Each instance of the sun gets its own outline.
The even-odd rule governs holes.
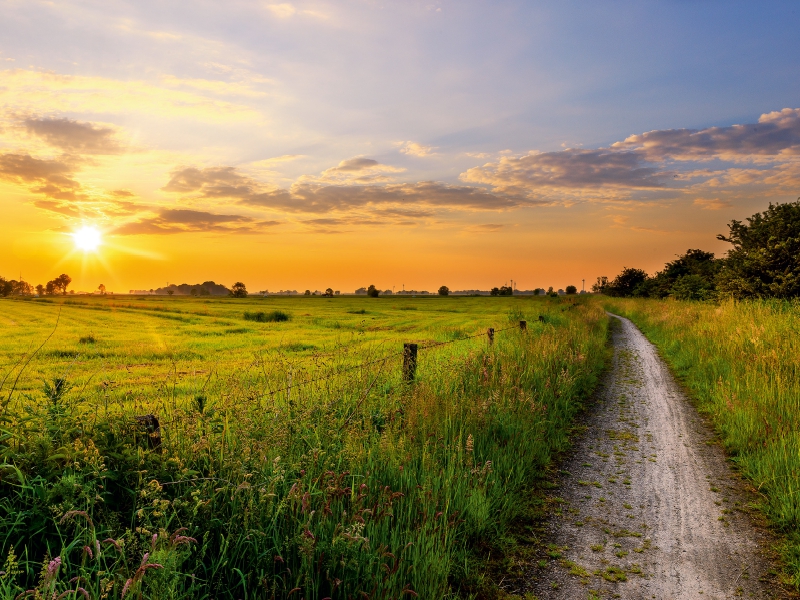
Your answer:
[[[76,247],[86,252],[96,251],[101,243],[101,235],[99,230],[94,227],[89,226],[85,226],[72,234]]]

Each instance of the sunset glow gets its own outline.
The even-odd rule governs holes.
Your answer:
[[[115,289],[151,288],[165,281],[243,281],[254,289],[352,289],[373,283],[381,287],[484,289],[514,278],[521,289],[578,284],[634,264],[651,272],[690,247],[723,254],[729,246],[716,239],[728,222],[800,196],[800,90],[794,4],[780,1],[756,9],[722,2],[594,5],[513,1],[498,5],[476,1],[396,2],[326,1],[213,3],[186,12],[157,3],[89,4],[69,1],[56,3],[11,3],[4,6],[0,63],[0,238],[11,241],[0,262],[0,273],[24,272],[37,281],[51,279],[55,268],[76,273],[75,288],[86,289],[113,273]],[[72,232],[78,252],[65,258],[61,232]],[[103,260],[86,260],[100,245],[101,230]]]

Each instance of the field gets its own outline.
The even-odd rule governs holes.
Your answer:
[[[800,304],[796,301],[779,301],[725,302],[718,304],[668,301],[607,299],[605,303],[609,310],[631,318],[658,347],[695,398],[699,409],[711,418],[727,451],[761,495],[761,507],[775,526],[785,534],[783,554],[793,584],[800,587],[800,403]]]
[[[1,302],[0,475],[0,593],[6,598],[34,589],[42,596],[174,598],[443,598],[484,594],[485,549],[502,540],[525,505],[526,494],[556,452],[565,448],[571,422],[604,363],[607,321],[598,302],[575,298],[276,298],[226,299],[89,297]],[[418,368],[413,382],[402,378],[402,343],[419,345]],[[494,345],[484,335],[488,326],[496,329]]]

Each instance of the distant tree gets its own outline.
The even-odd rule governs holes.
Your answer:
[[[54,287],[56,291],[61,291],[62,295],[67,295],[67,288],[72,281],[71,277],[66,274],[62,274],[53,280]]]
[[[98,291],[99,291],[101,295],[105,295],[106,291],[106,287],[105,285],[101,283],[98,287]]]
[[[338,290],[333,293],[338,296],[339,294],[340,296],[340,290],[339,292]]]
[[[172,296],[174,294],[174,290],[170,289],[171,290],[167,290],[167,294],[170,296]]]
[[[763,297],[791,298],[800,296],[800,218],[800,199],[792,203],[770,205],[764,213],[757,213],[747,219],[747,224],[734,220],[728,225],[729,235],[718,235],[717,239],[730,243],[733,247],[728,252],[716,280],[720,294],[736,298]]]
[[[233,284],[233,285],[229,293],[230,296],[237,298],[246,298],[248,295],[245,284],[242,282],[237,282]]]
[[[500,291],[498,287],[492,287],[490,291],[490,296],[499,296],[499,293]]]
[[[576,286],[572,285],[568,285],[565,289],[566,294],[569,295],[573,295],[577,293],[577,289]]]
[[[619,275],[606,287],[605,292],[608,295],[618,297],[627,297],[647,295],[642,293],[641,286],[647,282],[649,278],[648,274],[644,270],[633,268],[625,267]]]
[[[211,295],[211,292],[205,287],[200,287],[199,292],[200,296],[207,296]]]
[[[552,286],[550,286],[547,291],[546,294],[548,297],[557,297],[558,295],[559,294],[555,291],[554,290]]]
[[[45,289],[45,293],[48,295],[53,295],[55,294],[57,290],[55,282],[52,280],[46,283]]]
[[[534,295],[538,295],[537,296],[544,293],[545,291],[541,288],[535,288],[533,291]]]
[[[367,294],[369,297],[376,298],[378,297],[380,293],[378,289],[373,285],[369,285],[367,289]]]
[[[311,292],[308,288],[306,291],[305,289],[304,295],[307,296],[311,296]]]
[[[191,295],[194,296],[198,296],[199,294],[199,292],[197,288],[192,288],[190,292]]]
[[[333,289],[329,287],[330,288],[326,288],[324,295],[324,296],[329,297],[333,297],[334,293]]]
[[[4,278],[5,277],[0,277],[0,296],[6,297],[12,293],[13,289],[13,284],[9,281]]]
[[[449,288],[447,286],[443,285],[438,290],[438,295],[443,296],[448,296],[450,292]]]
[[[598,276],[596,281],[591,287],[591,291],[595,293],[605,293],[606,289],[609,284],[609,280],[607,276]]]
[[[36,289],[36,291],[39,296],[43,296],[45,292],[45,288],[44,287],[42,284],[38,284],[35,289]]]

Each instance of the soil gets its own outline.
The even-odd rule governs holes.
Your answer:
[[[775,598],[794,597],[779,583],[772,550],[776,541],[759,520],[758,512],[751,508],[756,496],[732,469],[711,430],[695,410],[654,347],[629,320],[611,315],[620,321],[613,329],[614,363],[605,375],[592,409],[586,414],[586,429],[563,466],[555,506],[555,514],[545,527],[544,538],[550,543],[542,550],[542,559],[531,571],[525,586],[541,600],[599,598],[647,599],[688,599]]]

